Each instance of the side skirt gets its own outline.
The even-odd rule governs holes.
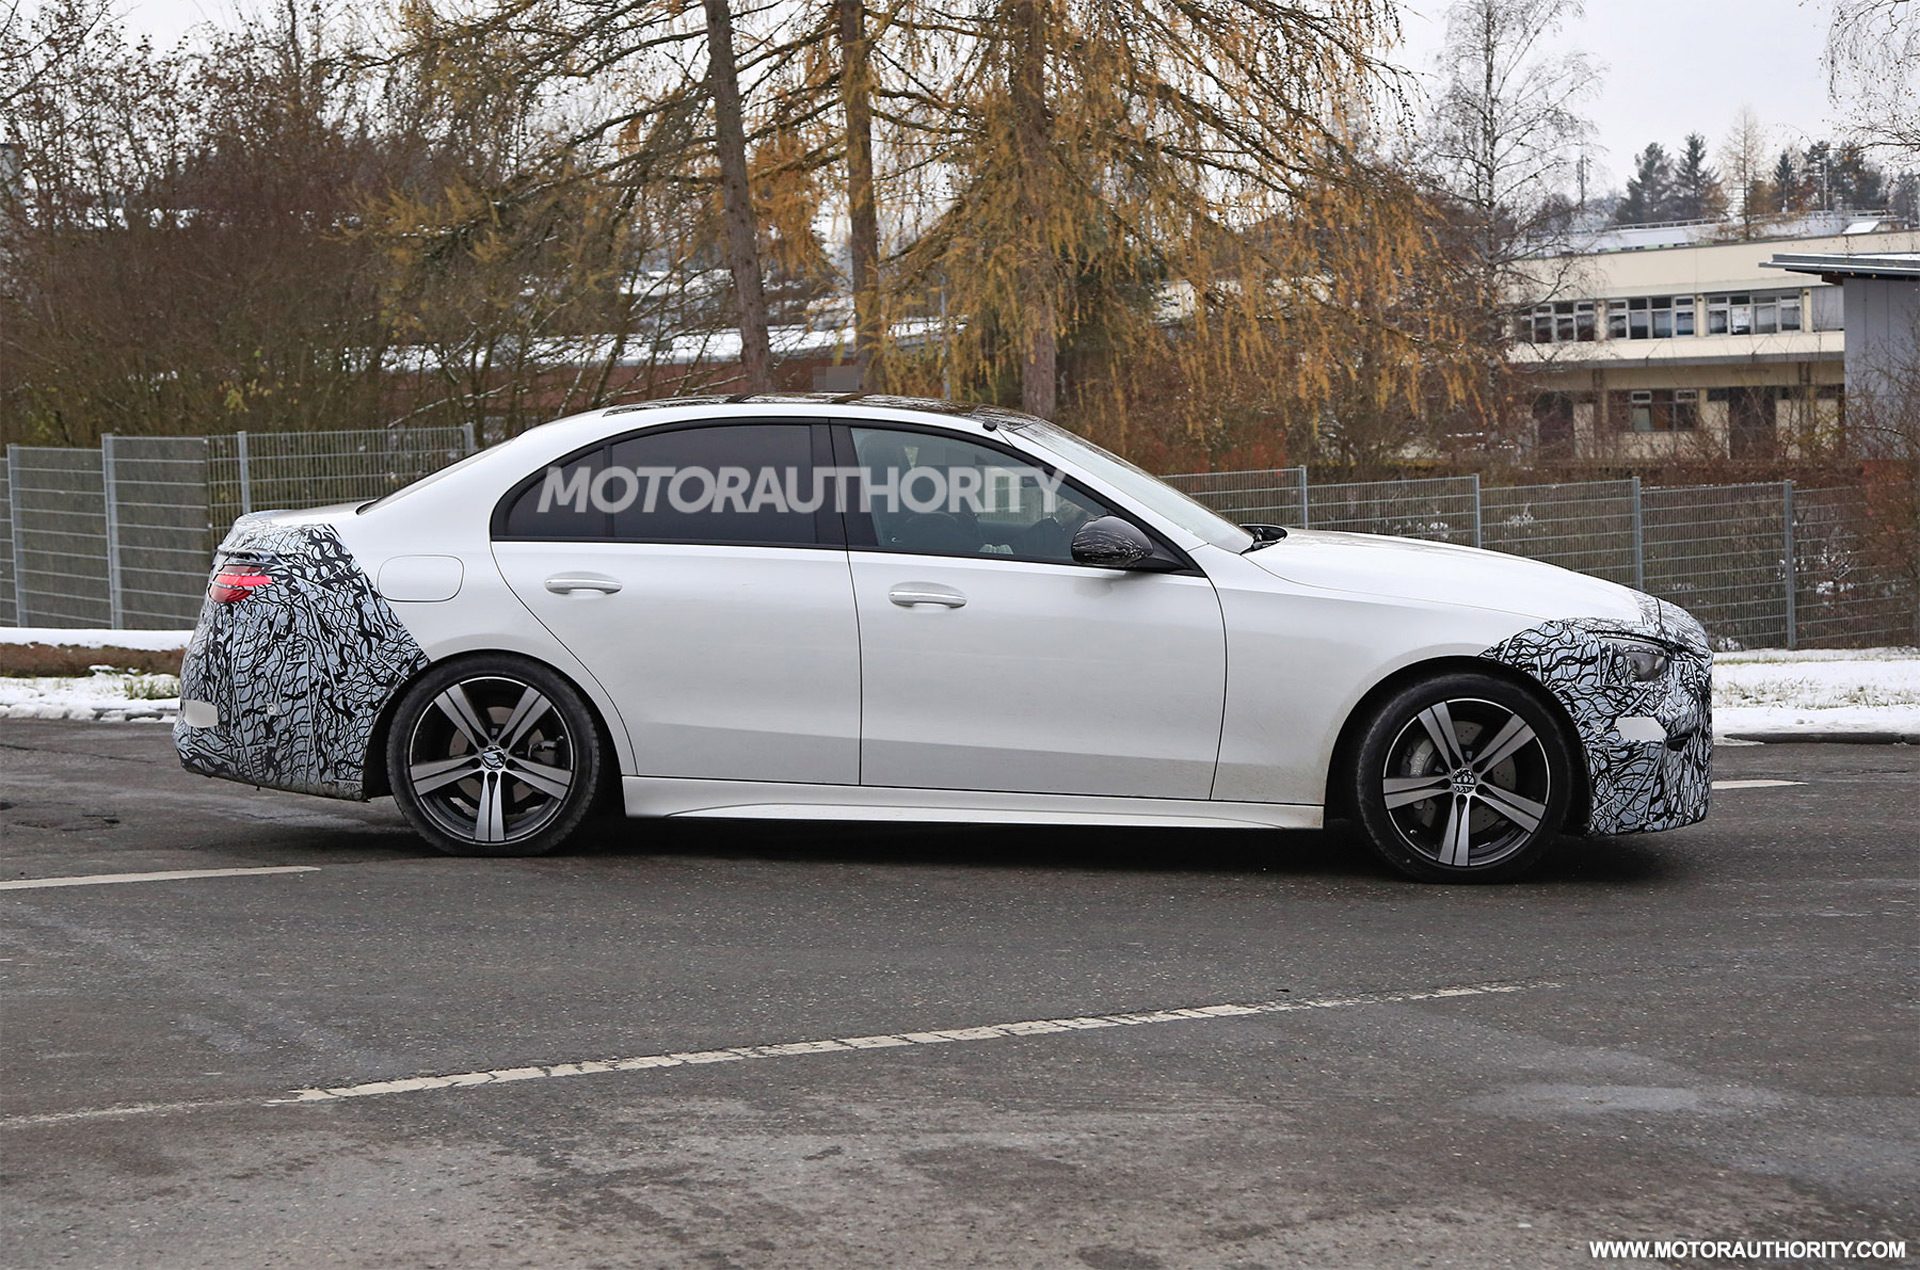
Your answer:
[[[1271,804],[1080,795],[1061,795],[759,782],[656,777],[622,777],[625,812],[630,817],[687,817],[922,822],[1305,829],[1323,828],[1324,809],[1317,805]]]

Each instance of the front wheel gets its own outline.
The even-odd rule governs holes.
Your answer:
[[[448,854],[487,856],[537,855],[556,849],[574,832],[591,807],[600,781],[601,747],[588,706],[567,682],[538,663],[505,654],[471,658],[431,670],[410,687],[396,707],[386,748],[390,786],[403,816],[424,839]]]
[[[1553,842],[1564,821],[1573,786],[1572,755],[1555,720],[1531,694],[1501,678],[1459,672],[1412,685],[1388,700],[1369,722],[1357,747],[1349,794],[1363,831],[1377,854],[1401,873],[1425,881],[1470,882],[1511,880],[1536,864]]]

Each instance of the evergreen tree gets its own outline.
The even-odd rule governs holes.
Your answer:
[[[1650,224],[1673,218],[1674,196],[1674,176],[1670,159],[1662,146],[1656,142],[1648,145],[1635,159],[1635,173],[1627,182],[1626,196],[1616,210],[1614,218],[1616,224]]]
[[[1790,151],[1782,151],[1776,162],[1770,182],[1773,211],[1783,213],[1805,210],[1806,202],[1805,191],[1800,172]]]
[[[1717,218],[1725,212],[1726,200],[1718,173],[1707,161],[1707,142],[1700,133],[1691,133],[1686,137],[1683,152],[1674,170],[1672,203],[1670,211],[1672,218],[1688,220]]]
[[[1853,142],[1841,145],[1834,158],[1831,177],[1835,205],[1859,210],[1880,210],[1888,203],[1888,186],[1885,172],[1869,160],[1861,146]]]

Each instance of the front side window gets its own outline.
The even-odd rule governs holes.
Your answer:
[[[970,557],[999,557],[1071,565],[1073,536],[1087,521],[1113,513],[1108,507],[1029,460],[954,436],[893,429],[852,427],[849,431],[864,493],[847,511],[850,545],[904,553]]]

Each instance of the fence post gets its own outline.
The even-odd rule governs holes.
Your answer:
[[[1797,647],[1797,555],[1794,526],[1794,484],[1792,480],[1783,481],[1783,547],[1786,647],[1791,650]]]
[[[109,626],[117,630],[123,626],[123,595],[120,552],[118,537],[118,515],[115,479],[115,438],[111,433],[101,436],[101,464],[104,518],[106,541],[107,584],[109,604]]]
[[[1481,483],[1481,476],[1474,472],[1469,476],[1472,484],[1473,500],[1472,546],[1480,548],[1483,542],[1483,517]]]
[[[1631,520],[1632,571],[1634,588],[1641,591],[1645,590],[1643,520],[1641,478],[1636,475],[1631,478],[1632,509]]]
[[[24,538],[24,520],[22,512],[17,446],[9,445],[7,449],[7,477],[9,488],[9,510],[13,558],[17,627],[31,626],[27,602]]]
[[[1310,517],[1308,497],[1308,473],[1306,467],[1302,465],[1296,469],[1298,474],[1298,485],[1301,514],[1301,529],[1310,529]]]
[[[252,510],[252,504],[250,484],[250,467],[247,431],[241,430],[236,433],[236,456],[241,509],[243,514],[249,514]]]
[[[461,427],[465,445],[465,454],[470,455],[477,452],[478,447],[476,441],[475,428],[474,423],[470,420],[462,423]]]

